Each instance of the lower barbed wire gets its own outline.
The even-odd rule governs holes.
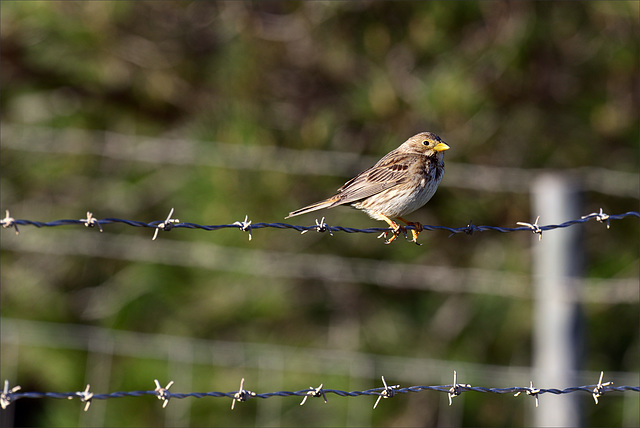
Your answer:
[[[89,404],[98,400],[131,397],[154,396],[163,402],[162,407],[167,407],[170,399],[203,398],[225,398],[232,399],[232,408],[235,403],[249,400],[253,398],[294,397],[304,397],[301,406],[310,397],[323,397],[326,404],[328,393],[341,397],[377,396],[375,407],[381,398],[393,398],[399,394],[416,393],[427,391],[433,391],[448,394],[450,405],[453,398],[467,392],[488,393],[503,395],[508,394],[516,397],[523,393],[535,398],[537,407],[540,396],[544,394],[560,395],[581,392],[591,394],[594,398],[596,406],[599,400],[605,393],[618,392],[640,392],[640,386],[614,386],[612,381],[603,382],[604,372],[600,372],[600,377],[597,384],[572,387],[562,389],[552,388],[534,388],[532,381],[528,387],[518,387],[496,388],[472,385],[457,382],[457,372],[454,372],[454,383],[450,385],[417,386],[403,387],[396,385],[389,386],[382,376],[384,386],[365,390],[347,391],[336,389],[325,389],[322,384],[317,388],[310,387],[306,389],[295,391],[281,391],[258,393],[244,389],[244,378],[242,379],[239,390],[234,392],[196,392],[182,393],[172,392],[168,389],[175,384],[171,380],[166,387],[162,387],[158,380],[154,380],[155,390],[121,391],[110,393],[90,393],[88,384],[83,392],[21,392],[21,386],[9,387],[9,381],[5,380],[4,389],[0,394],[0,403],[4,410],[16,400],[24,398],[39,399],[47,398],[64,399],[78,399],[85,404],[84,411],[89,410]]]

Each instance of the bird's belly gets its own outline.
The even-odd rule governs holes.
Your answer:
[[[406,192],[404,196],[393,198],[396,202],[393,206],[391,211],[396,211],[390,216],[397,217],[407,215],[417,210],[426,204],[432,197],[435,193],[437,186],[427,186],[421,187],[419,191],[410,192]]]
[[[378,220],[383,220],[381,214],[386,217],[391,218],[401,217],[417,210],[427,203],[435,193],[438,183],[435,183],[431,180],[432,185],[420,183],[419,189],[411,188],[401,189],[397,186],[386,190],[370,197],[352,204],[356,208],[363,210],[371,217]]]

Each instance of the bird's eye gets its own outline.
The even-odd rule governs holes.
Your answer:
[[[428,146],[429,145],[429,141],[427,140],[425,140],[421,143],[425,146]]]

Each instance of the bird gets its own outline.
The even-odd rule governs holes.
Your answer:
[[[398,147],[381,158],[376,164],[360,173],[340,187],[335,195],[289,213],[288,218],[317,210],[331,208],[341,205],[349,205],[364,212],[374,219],[384,221],[390,226],[391,230],[383,233],[378,237],[384,237],[386,245],[395,240],[401,232],[407,237],[406,228],[398,224],[394,219],[400,220],[408,226],[412,226],[412,242],[418,244],[417,239],[423,227],[420,223],[406,220],[402,217],[422,207],[432,198],[444,174],[444,152],[450,148],[439,136],[431,132],[421,132],[411,137]],[[387,240],[388,233],[392,233],[391,237]]]

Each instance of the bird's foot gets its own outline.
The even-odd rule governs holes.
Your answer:
[[[424,230],[422,224],[418,222],[410,222],[406,225],[410,226],[414,226],[416,228],[411,230],[413,239],[412,240],[415,244],[420,246],[421,244],[417,242],[417,239],[420,233]]]
[[[405,220],[405,219],[400,218],[398,219],[402,221],[408,226],[413,226],[414,228],[415,229],[411,229],[413,239],[410,241],[420,246],[421,244],[417,242],[417,239],[419,235],[424,229],[421,223],[417,222],[413,222]],[[406,232],[406,228],[405,231],[405,238],[407,238]]]
[[[389,244],[395,240],[400,234],[402,232],[406,240],[408,238],[407,236],[407,232],[405,227],[401,226],[394,222],[390,223],[390,225],[392,230],[383,232],[382,234],[377,237],[380,238],[384,237],[385,239],[385,244]],[[390,234],[391,232],[392,236],[388,239],[387,238],[388,234]]]

